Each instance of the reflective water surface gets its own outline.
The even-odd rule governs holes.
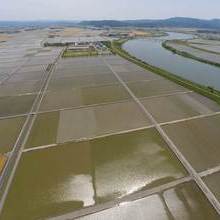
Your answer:
[[[102,135],[110,134],[123,131],[145,127],[151,125],[151,123],[134,102],[123,102],[111,104],[107,104],[103,105],[85,108],[75,109],[66,110],[39,114],[35,122],[30,134],[26,147],[35,147],[52,144],[59,143],[63,143],[68,141],[92,138]]]
[[[218,215],[208,202],[204,196],[194,183],[187,183],[178,186],[153,195],[140,200],[124,203],[119,206],[97,213],[83,217],[77,219],[84,220],[101,220],[105,219],[112,220],[131,220],[135,219],[142,220],[172,220],[176,219],[183,220],[215,220],[220,219]]]
[[[6,201],[2,216],[3,220],[26,219],[45,219],[46,217],[60,215],[87,206],[89,206],[122,197],[140,190],[153,187],[183,177],[186,173],[183,167],[168,149],[165,143],[154,128],[140,131],[93,140],[89,142],[72,143],[41,150],[28,152],[24,154],[18,168],[10,191]]]
[[[220,150],[219,146],[220,140],[219,133],[220,135],[220,115],[215,115],[217,116],[212,116],[190,120],[163,126],[164,130],[194,168],[199,172],[212,168],[216,166],[219,166],[220,162]]]
[[[25,121],[25,117],[17,117],[15,118],[1,119],[0,122],[0,153],[6,153],[12,150],[15,143],[21,131],[23,125]]]
[[[176,55],[169,51],[163,48],[161,44],[164,40],[177,39],[189,39],[194,36],[184,34],[174,33],[169,33],[169,37],[152,38],[131,40],[127,42],[122,47],[131,54],[140,59],[148,63],[166,70],[170,71],[170,72],[190,80],[207,86],[211,86],[215,88],[220,90],[220,68],[216,67],[177,55]]]
[[[203,178],[205,182],[212,191],[218,200],[220,201],[220,186],[219,188],[220,180],[220,172],[216,173],[215,173],[211,175],[209,175]]]

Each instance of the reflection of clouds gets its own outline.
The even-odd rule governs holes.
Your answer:
[[[122,220],[133,219],[143,220],[150,219],[148,220],[155,219],[166,220],[185,219],[183,220],[192,219],[217,219],[217,214],[213,215],[210,215],[210,212],[207,211],[206,200],[201,200],[201,195],[194,192],[191,183],[187,186],[186,184],[177,186],[174,188],[168,189],[164,191],[158,193],[135,201],[129,201],[120,203],[119,206],[109,209],[87,216],[80,218],[80,220],[86,220],[109,219],[113,220],[118,219],[124,219]]]
[[[151,143],[146,147],[146,143],[142,143],[129,153],[122,156],[115,157],[114,160],[106,160],[105,163],[101,164],[95,168],[95,180],[97,196],[103,198],[115,196],[120,197],[133,193],[154,182],[155,181],[169,177],[177,178],[182,176],[182,173],[174,166],[170,160],[169,153],[165,152],[167,151],[159,145],[155,143]]]
[[[183,187],[181,187],[180,186],[178,190],[174,189],[176,188],[170,189],[161,194],[160,198],[163,203],[167,208],[168,209],[170,214],[172,213],[173,218],[176,219],[193,219],[194,212],[195,213],[197,213],[200,208],[198,202],[199,198],[193,197],[190,191]]]
[[[86,175],[80,174],[82,175],[75,175],[71,177],[70,177],[64,182],[58,186],[54,195],[54,200],[58,202],[80,201],[83,202],[84,206],[88,206],[93,205],[95,204],[94,197],[94,193],[92,181],[92,177],[90,175]]]
[[[143,220],[150,219],[148,220],[155,219],[161,219],[166,220],[171,219],[166,217],[166,213],[158,195],[153,195],[143,199],[139,200],[130,202],[122,206],[120,206],[120,215],[122,216],[121,219],[134,219]]]

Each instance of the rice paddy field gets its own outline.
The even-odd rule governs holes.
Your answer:
[[[98,52],[96,51],[74,51],[66,50],[63,54],[63,58],[77,57],[82,56],[97,56],[98,54]]]
[[[3,170],[7,160],[7,157],[2,155],[0,155],[0,172],[2,172],[2,170]]]
[[[170,41],[166,43],[168,44],[167,45],[172,47],[179,51],[182,51],[190,54],[201,59],[210,61],[214,63],[220,64],[220,40],[217,45],[216,45],[212,43],[211,45],[207,44],[191,43],[191,40],[190,43],[178,43],[174,41]]]
[[[208,51],[216,53],[220,53],[220,41],[214,40],[209,40],[203,39],[197,38],[199,39],[188,40],[188,43],[191,43],[189,44],[195,47],[198,47],[199,49],[203,49]]]
[[[83,57],[62,58],[62,48],[42,48],[38,39],[42,39],[46,33],[38,31],[16,37],[2,49],[7,57],[12,57],[17,62],[8,62],[1,54],[0,63],[5,71],[1,69],[0,102],[0,155],[1,181],[7,180],[0,192],[0,220],[73,219],[87,220],[108,219],[120,220],[125,219],[165,219],[219,220],[218,206],[214,206],[210,198],[214,198],[217,205],[220,200],[219,183],[220,161],[220,106],[214,102],[153,73],[145,70],[116,55]],[[37,48],[32,51],[33,55],[26,56],[32,47]],[[24,48],[18,47],[15,38]],[[2,160],[7,160],[3,168]],[[200,180],[206,191],[200,186]],[[182,159],[187,160],[188,166]]]

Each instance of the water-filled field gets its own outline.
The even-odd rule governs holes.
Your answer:
[[[115,55],[106,56],[71,58],[62,58],[57,56],[62,52],[60,48],[47,48],[46,53],[41,47],[32,51],[29,45],[27,54],[34,53],[33,58],[8,78],[0,88],[2,92],[0,98],[0,153],[10,161],[14,162],[13,158],[18,159],[14,172],[5,173],[8,169],[3,170],[6,175],[11,176],[11,183],[3,193],[5,200],[1,198],[4,205],[0,215],[0,219],[7,220],[19,219],[24,220],[46,219],[56,217],[63,219],[121,219],[209,219],[214,220],[220,217],[195,182],[172,147],[174,144],[196,171],[196,175],[201,175],[214,194],[218,195],[217,177],[209,179],[208,173],[216,174],[220,162],[219,137],[220,120],[219,113],[220,107],[214,102]]]

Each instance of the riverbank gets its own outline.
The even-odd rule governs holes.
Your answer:
[[[194,91],[211,99],[215,101],[219,104],[220,104],[220,91],[215,90],[214,88],[203,86],[199,84],[192,82],[181,77],[173,74],[167,71],[157,67],[151,65],[131,55],[122,48],[122,45],[128,40],[117,40],[119,41],[115,41],[107,43],[106,46],[107,46],[111,49],[112,53],[117,54],[122,57],[140,66],[145,69],[153,72],[180,85]]]
[[[169,40],[165,41],[162,44],[163,48],[164,48],[174,53],[184,57],[196,60],[200,62],[201,62],[215,66],[220,67],[220,63],[217,63],[209,60],[203,59],[197,56],[191,54],[185,51],[178,50],[170,45],[167,44],[170,42],[172,42],[172,39],[171,41]]]

